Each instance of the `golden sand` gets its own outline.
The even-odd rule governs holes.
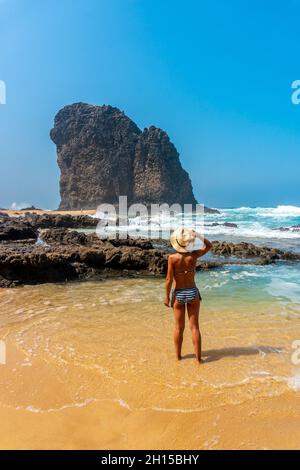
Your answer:
[[[151,279],[117,280],[95,283],[76,283],[65,285],[48,285],[0,290],[1,313],[0,320],[0,338],[6,341],[7,363],[0,366],[0,448],[47,449],[232,449],[259,449],[300,448],[299,405],[300,366],[294,366],[291,361],[292,342],[300,337],[300,318],[295,309],[287,314],[277,305],[262,302],[253,305],[253,313],[243,305],[230,308],[207,301],[202,304],[201,327],[203,338],[204,362],[201,366],[195,362],[188,327],[185,333],[183,349],[184,359],[180,362],[175,361],[172,340],[173,321],[171,310],[162,306],[163,287],[161,281]]]
[[[41,214],[60,215],[74,215],[72,216],[81,215],[94,215],[96,212],[96,210],[71,210],[67,211],[57,210],[42,210],[36,209],[38,210],[1,210],[1,212],[5,213],[10,216],[18,216],[26,213],[27,212],[38,214],[43,215]]]

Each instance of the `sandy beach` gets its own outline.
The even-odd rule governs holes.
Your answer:
[[[25,214],[26,212],[38,214],[61,215],[67,215],[67,214],[75,216],[80,215],[95,215],[96,211],[97,210],[62,210],[46,210],[40,209],[18,210],[14,210],[4,209],[6,210],[1,210],[1,212],[13,217],[17,216],[21,216]]]
[[[259,298],[265,288],[257,289],[257,298],[250,303],[245,293],[245,284],[240,280],[238,290],[233,290],[234,278],[227,287],[216,287],[219,282],[215,274],[207,273],[198,278],[204,299],[201,312],[201,328],[203,336],[204,363],[199,366],[194,359],[189,329],[187,324],[183,348],[184,359],[180,362],[175,361],[172,340],[173,312],[162,305],[163,286],[160,280],[122,279],[109,281],[35,286],[0,290],[2,313],[0,320],[0,333],[7,345],[7,364],[1,367],[0,416],[1,422],[0,447],[7,449],[93,449],[260,449],[299,448],[299,369],[291,363],[291,342],[300,337],[300,323],[298,307],[267,296]],[[247,279],[245,270],[240,272],[240,279]],[[209,288],[215,279],[214,294]]]
[[[117,403],[91,404],[83,408],[68,409],[47,414],[40,414],[22,410],[18,412],[8,409],[1,409],[1,448],[6,449],[153,449],[195,449],[212,450],[233,449],[246,450],[299,449],[299,422],[298,401],[292,393],[287,393],[279,398],[257,398],[254,403],[247,403],[240,405],[221,406],[217,411],[205,411],[186,415],[181,413],[162,413],[158,411],[130,411],[122,407]]]

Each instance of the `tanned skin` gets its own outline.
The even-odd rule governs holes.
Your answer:
[[[203,240],[204,247],[198,250],[184,254],[176,253],[168,256],[168,268],[165,285],[166,289],[166,296],[164,302],[165,306],[170,307],[170,295],[173,283],[174,281],[174,288],[190,288],[195,287],[195,271],[176,275],[176,272],[181,272],[187,270],[192,270],[196,268],[197,259],[203,256],[211,250],[212,246],[211,242],[205,238],[201,237],[198,233],[192,231],[193,234]],[[199,325],[200,300],[198,297],[187,305],[187,309],[192,338],[197,361],[201,363],[201,335]],[[179,361],[182,358],[181,353],[183,338],[183,334],[185,326],[185,305],[178,302],[176,298],[173,305],[175,324],[174,337],[174,341],[176,356]]]

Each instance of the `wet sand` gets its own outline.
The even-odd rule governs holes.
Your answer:
[[[188,324],[186,329],[183,350],[184,359],[180,362],[175,361],[172,340],[173,321],[172,312],[161,304],[163,290],[161,280],[117,279],[105,282],[34,286],[0,290],[1,311],[0,322],[0,338],[6,341],[7,363],[0,366],[0,448],[51,449],[80,449],[84,448],[113,449],[224,449],[228,448],[257,449],[299,448],[300,436],[299,417],[300,366],[296,367],[291,362],[291,343],[300,337],[300,317],[297,305],[285,307],[268,299],[256,301],[250,313],[248,304],[237,299],[232,305],[221,305],[219,299],[206,292],[201,314],[201,327],[203,338],[204,362],[201,366],[195,362]]]
[[[220,406],[219,409],[186,414],[150,411],[129,410],[113,402],[94,403],[81,408],[72,408],[54,412],[42,413],[35,413],[23,410],[1,409],[1,428],[0,432],[1,448],[8,449],[200,449],[208,450],[227,449],[263,449],[299,449],[299,402],[291,392],[275,398],[260,398],[240,405]]]

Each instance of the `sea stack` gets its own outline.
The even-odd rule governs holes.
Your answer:
[[[97,106],[81,103],[76,103],[65,107],[56,114],[53,128],[50,133],[50,137],[57,147],[58,164],[61,172],[60,180],[61,210],[94,209],[101,203],[117,204],[119,196],[128,196],[128,204],[135,203],[142,203],[148,205],[152,203],[163,203],[196,204],[191,182],[188,173],[182,168],[177,150],[164,130],[152,126],[142,132],[133,121],[117,108],[110,106]]]

